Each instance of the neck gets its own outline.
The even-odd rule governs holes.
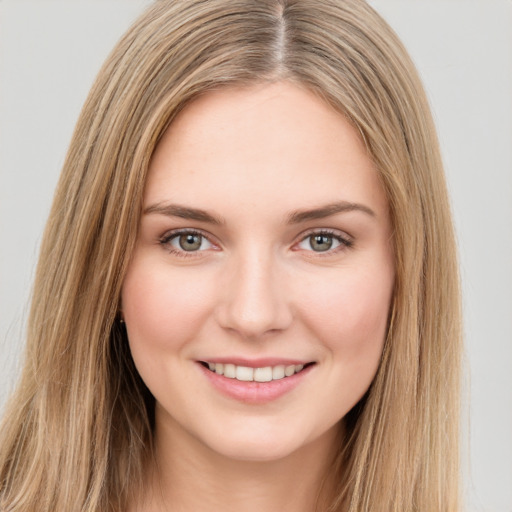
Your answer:
[[[199,512],[215,510],[226,512],[258,512],[264,511],[297,512],[311,512],[325,509],[336,482],[330,470],[333,462],[334,445],[339,441],[338,428],[333,429],[314,441],[294,452],[277,460],[254,461],[250,460],[237,460],[218,454],[184,431],[177,424],[160,426],[155,433],[155,455],[148,472],[147,493],[140,512],[161,512],[171,510],[175,512]]]

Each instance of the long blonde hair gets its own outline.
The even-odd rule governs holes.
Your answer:
[[[285,79],[306,86],[348,118],[361,133],[387,193],[394,230],[396,280],[387,338],[378,374],[365,397],[346,417],[347,433],[335,461],[340,483],[329,510],[357,512],[459,511],[458,401],[461,347],[459,293],[454,238],[438,143],[428,104],[413,64],[393,31],[364,0],[163,0],[152,5],[122,38],[101,70],[81,113],[66,159],[43,240],[33,295],[24,368],[17,388],[8,405],[0,436],[0,507],[1,511],[86,512],[120,511],[141,490],[136,488],[152,446],[154,400],[135,371],[124,333],[116,318],[122,282],[136,239],[146,173],[155,145],[178,112],[194,98],[214,88]]]

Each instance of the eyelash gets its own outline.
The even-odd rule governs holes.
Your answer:
[[[192,251],[178,250],[172,247],[170,244],[173,239],[186,235],[199,236],[207,240],[212,246],[216,246],[215,245],[206,234],[199,230],[193,229],[183,229],[169,232],[164,235],[159,239],[159,243],[168,250],[169,253],[182,258],[197,257],[199,252],[200,253],[204,251]]]
[[[337,231],[326,229],[312,230],[301,236],[300,240],[293,245],[297,245],[314,236],[325,236],[333,239],[340,243],[338,247],[324,251],[309,251],[317,257],[326,257],[344,250],[352,248],[354,242],[347,236],[343,236]],[[159,238],[159,243],[168,250],[169,253],[182,258],[198,257],[201,252],[205,252],[200,250],[194,251],[178,250],[172,247],[169,243],[175,238],[186,235],[199,236],[208,241],[212,246],[216,246],[204,232],[196,229],[183,229],[169,232]]]
[[[313,257],[327,257],[342,251],[352,248],[354,243],[352,239],[345,235],[340,234],[340,232],[332,230],[326,229],[322,229],[318,230],[312,230],[303,235],[298,243],[301,243],[314,236],[326,236],[335,240],[339,242],[339,246],[333,249],[329,249],[325,251],[306,251],[316,255]]]

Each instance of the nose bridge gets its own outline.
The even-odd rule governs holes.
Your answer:
[[[236,331],[245,338],[255,338],[271,331],[284,330],[289,324],[292,317],[288,298],[283,287],[284,275],[280,270],[278,258],[268,249],[249,246],[234,256],[227,272],[224,299],[220,307],[220,323],[225,327]]]

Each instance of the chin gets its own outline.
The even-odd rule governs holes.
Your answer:
[[[300,445],[291,443],[289,441],[285,444],[276,442],[276,440],[268,440],[259,438],[256,436],[252,439],[239,439],[231,440],[226,443],[217,443],[210,445],[210,449],[214,450],[218,454],[226,458],[233,460],[249,462],[271,462],[281,460],[290,456],[296,452]]]
[[[212,436],[213,432],[203,440],[211,450],[222,456],[232,460],[252,462],[269,462],[282,460],[289,457],[298,456],[313,446],[316,440],[324,440],[336,431],[335,427],[324,433],[320,432],[316,435],[307,431],[307,429],[302,429],[297,425],[280,425],[254,425],[244,428],[222,430],[217,436]]]

